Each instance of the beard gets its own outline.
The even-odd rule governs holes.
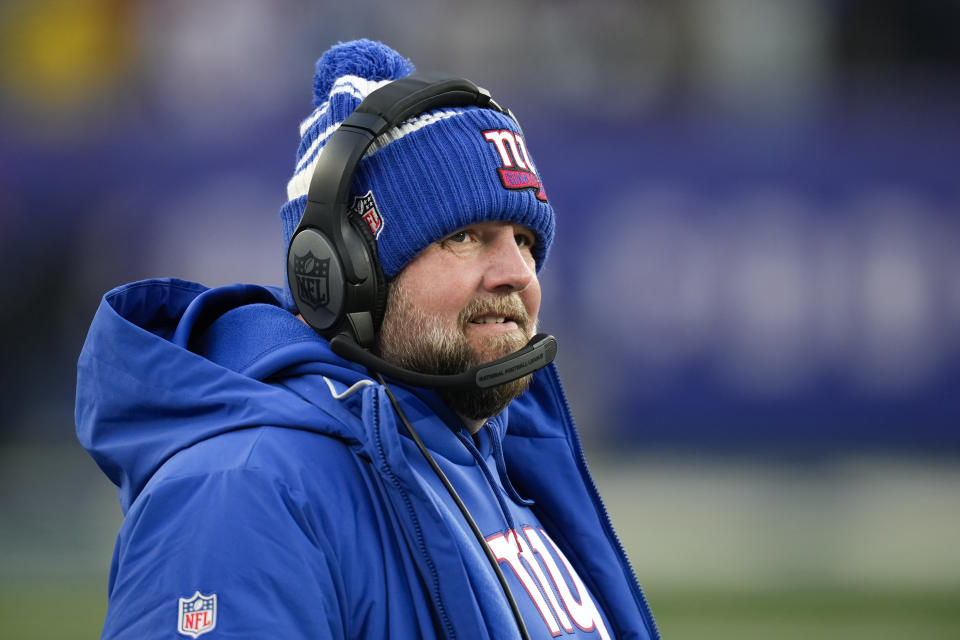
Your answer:
[[[441,326],[434,317],[429,316],[413,303],[400,280],[394,280],[390,285],[387,306],[379,333],[378,346],[381,357],[401,367],[429,374],[446,375],[459,374],[475,366],[503,357],[524,347],[534,333],[526,309],[516,294],[475,299],[459,312],[455,327]],[[439,389],[438,393],[446,404],[456,413],[472,420],[483,420],[497,415],[513,400],[528,388],[532,375],[528,375],[497,386],[484,389]],[[510,333],[485,337],[482,345],[475,349],[470,343],[466,332],[470,319],[482,314],[492,314],[513,318],[518,326],[518,330]]]

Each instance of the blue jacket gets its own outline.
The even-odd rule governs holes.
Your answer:
[[[383,388],[363,367],[332,354],[326,341],[280,306],[278,290],[246,284],[212,289],[180,280],[150,280],[123,286],[106,294],[91,326],[78,365],[76,420],[79,440],[118,489],[125,518],[117,540],[109,581],[109,605],[103,638],[221,637],[226,638],[512,638],[518,636],[507,602],[475,540],[466,540],[461,522],[435,497]],[[531,508],[604,611],[613,638],[658,638],[654,621],[589,474],[557,374],[552,366],[535,374],[531,388],[486,427],[492,447],[486,453],[505,492],[533,500]],[[456,420],[432,392],[391,385],[412,422],[441,438],[451,438]]]

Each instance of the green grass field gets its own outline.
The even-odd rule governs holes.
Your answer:
[[[648,596],[663,637],[670,640],[703,639],[717,640],[748,639],[790,640],[809,639],[883,640],[906,639],[943,640],[960,638],[960,591],[920,593],[908,591],[876,590],[847,591],[825,586],[756,591],[742,589],[730,591],[676,588],[652,591]]]
[[[944,640],[960,638],[960,591],[922,593],[905,590],[846,591],[830,587],[779,588],[760,591],[750,589],[660,588],[647,586],[648,596],[663,637],[668,640],[771,640],[811,639],[884,640],[905,639]],[[3,622],[3,637],[24,640],[66,640],[98,637],[105,610],[105,576],[86,579],[74,578],[61,581],[30,581],[24,584],[0,584],[0,618]],[[171,639],[176,636],[171,627]]]

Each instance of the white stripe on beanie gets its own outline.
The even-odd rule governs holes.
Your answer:
[[[318,150],[339,127],[341,123],[335,123],[322,132],[312,144],[298,164],[297,171],[287,184],[287,197],[288,201],[307,195],[314,170],[319,160],[322,149]],[[415,117],[390,130],[375,140],[364,156],[368,157],[380,149],[436,122],[462,114],[463,109],[453,109],[422,114]],[[303,165],[304,161],[309,159],[308,163]]]
[[[375,90],[393,81],[391,80],[383,80],[375,81],[352,75],[345,75],[338,78],[331,90],[330,97],[338,94],[347,93],[351,94],[359,100],[363,99]],[[300,137],[304,136],[309,128],[325,113],[329,106],[329,98],[300,124]]]

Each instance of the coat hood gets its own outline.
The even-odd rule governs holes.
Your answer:
[[[79,358],[75,420],[79,441],[118,488],[124,513],[159,466],[173,454],[198,442],[227,431],[263,425],[274,425],[311,430],[332,435],[361,447],[361,434],[349,431],[356,423],[341,406],[312,403],[285,386],[274,383],[307,370],[347,386],[367,378],[362,367],[339,358],[329,350],[328,343],[281,305],[279,289],[241,284],[213,289],[177,279],[147,280],[116,288],[105,295],[97,311]]]

